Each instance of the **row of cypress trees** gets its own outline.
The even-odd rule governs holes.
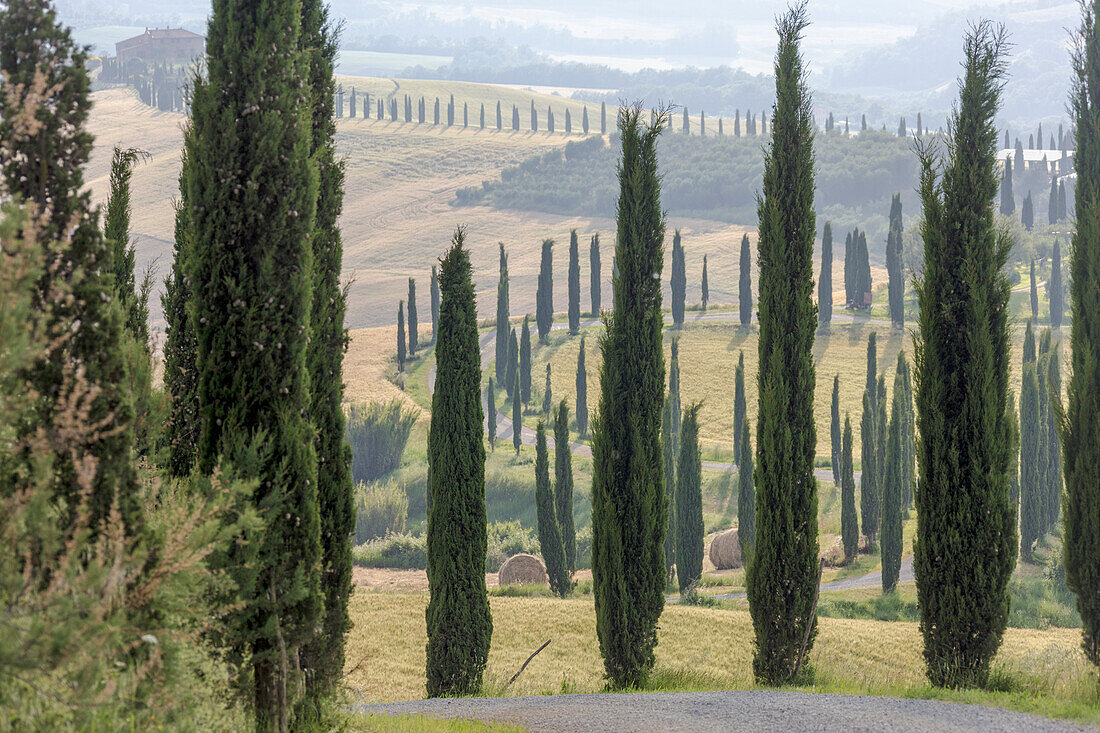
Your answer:
[[[872,279],[870,270],[868,248],[865,232],[861,231],[857,228],[846,235],[844,271],[845,301],[848,307],[858,309],[866,309],[870,308],[872,288]]]

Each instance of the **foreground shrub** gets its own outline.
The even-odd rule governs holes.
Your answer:
[[[353,560],[356,565],[375,568],[404,569],[427,569],[426,537],[409,534],[392,534],[383,539],[378,539],[356,547],[353,551]]]
[[[355,498],[356,514],[355,544],[362,544],[378,538],[384,538],[391,534],[400,534],[405,532],[409,508],[408,496],[403,488],[392,482],[371,483],[357,485]]]
[[[346,433],[353,452],[352,474],[355,481],[369,483],[375,481],[398,467],[412,428],[418,418],[415,412],[403,409],[401,401],[396,399],[388,404],[374,403],[367,405],[352,405],[348,415]]]

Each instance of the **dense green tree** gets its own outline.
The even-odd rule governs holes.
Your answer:
[[[885,374],[880,374],[878,380],[875,425],[876,432],[875,441],[875,449],[876,453],[875,466],[878,472],[876,479],[876,484],[878,496],[879,526],[881,528],[883,506],[883,499],[887,468],[887,448],[889,424],[885,383]]]
[[[853,466],[853,436],[850,419],[846,413],[840,458],[841,520],[841,532],[846,564],[850,562],[857,556],[859,546],[859,528],[855,502],[855,486]]]
[[[601,305],[601,266],[600,257],[599,234],[595,233],[590,240],[590,285],[591,313],[594,318],[598,318],[600,313]]]
[[[676,541],[675,520],[675,508],[676,464],[677,460],[676,439],[672,427],[672,415],[673,407],[671,397],[667,395],[662,407],[661,440],[662,449],[664,493],[668,511],[666,517],[666,529],[663,541],[664,560],[667,583],[672,583],[675,562]]]
[[[913,401],[912,379],[911,368],[903,353],[899,352],[898,369],[902,375],[903,394],[900,398],[902,406],[902,446],[903,450],[902,459],[902,505],[904,516],[908,519],[908,509],[912,503],[915,484],[916,449],[915,415]]]
[[[1021,212],[1021,222],[1027,231],[1031,231],[1034,226],[1034,209],[1031,191],[1029,190],[1023,201]]]
[[[589,118],[587,110],[587,106],[584,106],[582,112],[582,131],[584,135],[589,135]]]
[[[587,434],[588,422],[589,418],[587,404],[587,377],[585,361],[585,341],[582,336],[578,357],[576,377],[576,422],[579,439],[584,439]]]
[[[752,318],[751,267],[751,255],[749,238],[746,232],[742,238],[740,254],[739,275],[739,308],[740,322],[743,327],[749,327]]]
[[[1052,176],[1050,193],[1048,199],[1048,224],[1052,225],[1057,223],[1059,218],[1058,197],[1058,183],[1057,176]]]
[[[464,247],[464,232],[459,228],[440,266],[441,305],[439,338],[436,346],[437,376],[432,402],[429,448],[431,509],[428,515],[427,548],[430,599],[427,609],[427,693],[431,697],[479,692],[492,636],[492,621],[484,579],[487,543],[484,480],[485,451],[482,436],[483,415],[480,397],[481,371],[475,296],[468,250]]]
[[[884,593],[893,591],[896,587],[900,571],[902,555],[902,488],[903,474],[902,465],[903,457],[902,430],[903,424],[902,404],[899,398],[904,392],[901,373],[895,376],[893,399],[888,429],[883,489],[881,532],[882,588]]]
[[[496,106],[496,130],[501,131],[503,126],[502,111],[501,103],[498,99]]]
[[[1049,528],[1049,517],[1058,510],[1056,506],[1051,506],[1048,489],[1050,481],[1051,464],[1048,445],[1051,440],[1050,429],[1053,419],[1052,395],[1048,379],[1050,371],[1051,347],[1050,329],[1041,332],[1036,366],[1039,395],[1039,445],[1037,457],[1037,488],[1039,512],[1039,538],[1043,537]]]
[[[928,678],[934,685],[952,687],[984,684],[1007,622],[1009,605],[1008,584],[1015,560],[1016,515],[1008,494],[1009,434],[1007,414],[1008,349],[1007,308],[1011,288],[1003,271],[1013,242],[994,222],[993,206],[997,191],[995,118],[1000,104],[1006,70],[1004,30],[984,21],[967,32],[961,98],[950,123],[953,136],[946,160],[937,160],[928,148],[922,150],[921,198],[923,206],[924,271],[916,286],[921,320],[916,343],[918,428],[920,436],[919,482],[916,496],[918,529],[913,552]]]
[[[671,275],[670,279],[671,293],[671,307],[674,327],[679,328],[683,327],[686,301],[686,275],[685,254],[682,246],[680,230],[676,229],[674,233],[671,263]]]
[[[551,381],[551,365],[548,361],[546,365],[546,374],[543,395],[542,414],[548,418],[553,407]]]
[[[1046,473],[1043,483],[1044,491],[1044,529],[1053,531],[1057,526],[1063,487],[1063,465],[1058,428],[1059,412],[1061,408],[1061,355],[1060,342],[1052,342],[1046,366],[1046,377],[1044,385],[1050,404],[1048,408],[1044,427],[1045,449],[1047,456],[1044,466]]]
[[[403,372],[406,359],[406,338],[404,308],[404,301],[399,301],[399,306],[397,319],[397,353],[398,373]]]
[[[432,343],[435,343],[438,326],[440,298],[437,267],[433,265],[431,270],[430,289],[430,300],[432,323]]]
[[[409,278],[408,285],[409,289],[408,316],[408,339],[409,345],[408,352],[410,358],[414,357],[419,346],[418,335],[418,321],[416,303],[416,299],[415,282],[414,278]]]
[[[514,448],[518,457],[522,443],[522,402],[518,390],[512,396],[512,440]],[[513,350],[513,363],[517,360]]]
[[[877,380],[878,376],[877,363],[877,334],[873,330],[868,337],[866,360],[865,390],[871,396],[872,404],[877,405],[878,393],[877,395],[878,384]]]
[[[691,586],[698,583],[702,575],[704,527],[702,513],[701,480],[701,461],[698,437],[698,419],[699,405],[695,404],[685,409],[682,423],[677,471],[677,482],[675,507],[676,511],[677,543],[676,553],[678,582],[681,593],[685,593]]]
[[[704,253],[701,286],[701,298],[702,310],[705,311],[709,300],[709,287],[707,267],[707,256]]]
[[[1100,25],[1098,0],[1091,0],[1083,5],[1083,18],[1077,34],[1073,64],[1075,74],[1071,102],[1076,131],[1076,150],[1074,161],[1077,177],[1075,204],[1076,227],[1071,250],[1071,364],[1066,411],[1060,428],[1064,451],[1066,492],[1064,502],[1064,554],[1067,586],[1077,595],[1077,607],[1083,620],[1083,650],[1093,665],[1100,665],[1100,456],[1100,294],[1094,285],[1100,280]]]
[[[569,415],[566,401],[562,400],[559,404],[554,423],[555,447],[555,497],[556,515],[565,555],[567,569],[570,575],[576,570],[576,538],[573,505],[574,484],[569,437]]]
[[[841,487],[841,468],[842,438],[839,403],[839,375],[835,375],[831,401],[831,418],[830,427],[831,449],[831,467],[835,486]]]
[[[536,322],[540,344],[547,344],[549,334],[553,321],[553,287],[552,248],[554,243],[552,239],[545,239],[542,244],[541,262],[536,295]]]
[[[520,118],[517,105],[513,105],[512,116],[512,130],[515,132],[519,132]]]
[[[664,603],[665,568],[662,548],[669,513],[662,485],[660,429],[664,374],[660,276],[663,260],[664,222],[661,210],[656,145],[668,116],[662,111],[648,129],[640,120],[641,108],[620,110],[619,126],[622,149],[619,172],[618,234],[616,244],[617,275],[614,279],[614,310],[607,318],[606,333],[602,340],[601,397],[593,431],[592,521],[593,529],[592,568],[598,639],[607,677],[614,688],[644,685],[653,666],[658,622]]]
[[[752,560],[755,548],[756,528],[756,495],[753,477],[754,471],[753,449],[751,444],[749,422],[747,415],[742,421],[741,432],[741,451],[738,457],[738,539],[742,554],[743,563],[747,568]]]
[[[889,225],[886,252],[888,275],[888,298],[891,321],[896,328],[902,328],[904,324],[904,302],[905,280],[902,256],[903,238],[902,206],[900,193],[893,196],[889,218]]]
[[[522,402],[519,365],[519,347],[515,332],[510,330],[508,335],[507,366],[505,372],[505,388],[508,396]]]
[[[856,260],[852,236],[852,232],[846,233],[845,248],[844,271],[845,307],[851,307],[855,298],[854,294],[856,285],[856,278],[854,265]]]
[[[1059,182],[1059,216],[1061,220],[1065,220],[1068,214],[1067,207],[1065,183],[1064,180]]]
[[[877,464],[876,430],[877,400],[873,397],[873,393],[865,390],[863,397],[863,409],[861,423],[861,461],[860,504],[861,524],[864,534],[868,539],[869,544],[873,545],[879,528],[879,519],[881,512],[878,478],[880,473]]]
[[[1056,239],[1053,250],[1051,275],[1048,284],[1048,294],[1050,314],[1050,323],[1053,328],[1060,329],[1064,311],[1064,288],[1061,269],[1061,253],[1060,240]]]
[[[833,253],[833,239],[831,223],[827,221],[824,226],[822,238],[822,259],[821,272],[818,285],[818,318],[819,326],[824,327],[831,323],[832,311],[832,275]]]
[[[580,323],[580,278],[579,249],[576,229],[572,229],[570,233],[570,242],[568,272],[568,320],[570,334],[575,335],[579,333]]]
[[[679,439],[682,423],[682,414],[680,388],[679,349],[679,343],[678,338],[673,338],[670,347],[669,386],[669,400],[672,406],[672,430],[676,456],[679,456]]]
[[[525,315],[520,331],[520,336],[518,356],[518,365],[519,393],[521,401],[525,405],[530,405],[532,393],[532,352],[529,319],[529,315]]]
[[[852,295],[852,306],[859,309],[870,309],[873,284],[869,262],[868,246],[865,231],[853,231],[853,244],[855,255],[853,266],[853,272],[855,279]]]
[[[509,378],[506,382],[506,373],[508,365],[509,334],[511,334],[509,304],[509,283],[507,257],[503,243],[499,243],[499,275],[497,291],[496,319],[495,324],[495,375],[498,383],[504,383],[511,396],[512,384]]]
[[[1041,533],[1042,516],[1042,499],[1038,460],[1041,436],[1040,428],[1039,387],[1035,362],[1025,362],[1023,368],[1020,408],[1020,554],[1023,560],[1030,561],[1032,557],[1032,550]]]
[[[1008,397],[1009,424],[1011,431],[1011,445],[1009,474],[1011,503],[1018,508],[1020,500],[1020,467],[1019,463],[1020,455],[1020,428],[1018,419],[1019,415],[1015,395],[1011,390]]]
[[[497,434],[497,418],[496,395],[493,377],[490,375],[485,394],[485,400],[487,413],[486,426],[488,438],[491,450],[495,451],[495,446]]]
[[[792,681],[802,650],[812,648],[816,623],[811,610],[818,574],[817,491],[813,470],[816,436],[813,412],[814,370],[812,348],[818,319],[813,301],[813,254],[815,234],[812,106],[799,44],[807,24],[806,3],[799,3],[778,21],[779,42],[775,62],[776,94],[770,142],[765,151],[763,191],[759,198],[759,407],[756,454],[757,532],[753,561],[747,570],[746,587],[755,633],[754,675],[759,681],[774,684]]]
[[[545,422],[540,419],[537,424],[536,436],[535,486],[537,517],[537,531],[541,552],[552,592],[561,597],[565,597],[572,589],[560,530],[557,517],[554,490],[551,486]]]
[[[735,370],[734,420],[735,431],[734,436],[734,454],[739,457],[741,455],[742,427],[747,414],[747,404],[745,386],[745,376],[744,353],[742,349],[739,353],[737,366]]]
[[[149,354],[148,313],[148,283],[139,290],[135,281],[135,251],[130,230],[132,207],[130,199],[130,191],[133,169],[137,162],[148,155],[143,151],[133,148],[125,149],[115,146],[113,154],[110,176],[110,186],[104,222],[104,236],[112,248],[112,257],[116,295],[125,318],[125,329],[145,353]]]
[[[1033,321],[1038,321],[1038,311],[1039,305],[1037,285],[1035,265],[1034,258],[1030,263],[1030,295],[1031,317]]]
[[[1000,188],[1000,213],[1005,216],[1010,216],[1015,213],[1015,205],[1013,187],[1013,171],[1011,158],[1005,158],[1004,165],[1004,170],[1001,181]]]

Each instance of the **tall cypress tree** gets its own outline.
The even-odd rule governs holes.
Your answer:
[[[517,384],[517,388],[512,397],[512,438],[513,446],[518,457],[522,443],[522,403]],[[514,367],[518,372],[518,352],[514,348],[511,352]],[[515,343],[513,334],[513,344]]]
[[[556,413],[554,427],[555,453],[555,497],[556,515],[564,550],[567,569],[570,576],[576,569],[576,544],[573,505],[574,484],[569,439],[569,415],[566,400],[561,400]]]
[[[587,105],[582,110],[582,131],[584,135],[589,135],[589,118],[587,110]]]
[[[1050,311],[1050,323],[1053,328],[1060,329],[1064,311],[1064,289],[1061,268],[1061,255],[1060,240],[1056,239],[1052,258],[1052,266],[1048,289],[1048,295]]]
[[[913,402],[912,379],[911,369],[908,361],[899,353],[898,367],[902,375],[903,394],[901,398],[902,410],[902,505],[904,517],[908,519],[908,509],[912,503],[915,480],[916,447],[915,416]]]
[[[576,378],[576,422],[579,439],[584,439],[587,434],[588,425],[587,390],[587,378],[585,360],[585,341],[582,337],[578,358]]]
[[[674,327],[679,328],[683,326],[685,312],[686,290],[686,277],[685,254],[682,246],[680,230],[676,229],[674,233],[671,266],[671,276],[670,280],[671,292],[671,307]]]
[[[546,372],[545,383],[543,391],[543,403],[541,413],[549,419],[553,405],[551,375],[551,365],[548,361],[546,365]]]
[[[130,227],[132,208],[130,200],[130,187],[133,169],[138,161],[148,155],[144,152],[133,148],[125,149],[115,146],[113,153],[110,177],[110,189],[106,206],[104,226],[104,236],[112,248],[112,259],[114,271],[115,291],[125,318],[125,329],[141,347],[145,353],[149,354],[148,315],[148,288],[142,288],[140,293],[135,283],[135,249],[131,240]]]
[[[507,364],[505,372],[506,377],[505,382],[505,388],[508,396],[521,401],[521,391],[519,367],[519,348],[515,332],[510,330],[508,334]]]
[[[520,332],[520,338],[518,354],[518,365],[519,393],[521,401],[524,405],[529,405],[531,401],[532,387],[532,352],[529,319],[529,315],[525,315]]]
[[[1039,385],[1035,363],[1024,361],[1020,408],[1020,553],[1022,560],[1031,561],[1033,547],[1041,535],[1042,511],[1038,457],[1040,449],[1040,426]]]
[[[620,194],[617,221],[615,304],[602,341],[601,390],[598,418],[594,421],[592,503],[593,542],[592,559],[597,632],[607,675],[613,687],[643,686],[654,663],[657,623],[664,604],[663,592],[665,576],[663,545],[668,509],[662,485],[660,431],[664,372],[660,278],[663,261],[664,222],[661,212],[656,143],[668,117],[663,111],[648,129],[640,120],[641,108],[622,109],[619,116],[622,151],[619,167]]]
[[[1100,279],[1100,108],[1100,1],[1092,0],[1084,6],[1073,61],[1075,76],[1071,100],[1076,130],[1076,153],[1073,160],[1077,174],[1075,205],[1076,226],[1071,253],[1071,370],[1066,411],[1060,426],[1064,450],[1066,492],[1064,504],[1064,551],[1067,585],[1077,596],[1077,607],[1083,621],[1083,650],[1093,665],[1100,665],[1100,456],[1100,304],[1100,295],[1094,286]]]
[[[735,429],[734,438],[734,455],[740,457],[742,453],[741,448],[743,436],[742,426],[746,418],[747,408],[745,385],[746,374],[745,376],[744,353],[742,349],[739,353],[737,366],[735,370],[734,422]]]
[[[1038,310],[1039,306],[1035,265],[1034,258],[1030,263],[1030,295],[1031,317],[1033,321],[1038,321]]]
[[[464,246],[464,231],[460,228],[452,238],[453,245],[441,261],[440,274],[441,299],[440,335],[436,349],[437,371],[436,386],[433,392],[429,444],[431,510],[428,516],[427,549],[430,598],[426,613],[428,643],[426,653],[428,696],[472,694],[480,689],[492,633],[492,621],[484,579],[487,542],[484,479],[485,450],[482,435],[483,416],[480,397],[481,374],[475,297],[468,250]]]
[[[846,233],[845,248],[844,271],[845,307],[852,307],[855,299],[854,293],[856,289],[855,284],[856,277],[855,272],[855,245],[852,238],[852,232]]]
[[[344,325],[346,305],[340,280],[342,269],[342,243],[338,222],[343,202],[344,169],[335,152],[334,67],[339,39],[321,0],[302,0],[302,45],[306,53],[312,96],[311,152],[318,168],[317,204],[313,238],[313,296],[310,320],[311,334],[307,350],[311,398],[310,418],[316,431],[317,489],[321,547],[321,589],[324,599],[324,614],[320,633],[302,649],[302,663],[307,672],[307,694],[312,703],[331,692],[344,673],[344,638],[351,625],[347,607],[352,588],[352,543],[355,523],[354,488],[351,472],[351,450],[345,439],[343,357],[349,340]]]
[[[1005,216],[1011,216],[1015,211],[1015,205],[1013,187],[1013,171],[1011,158],[1006,157],[1004,163],[1004,170],[1000,186],[1000,213]]]
[[[870,309],[873,286],[869,260],[869,254],[865,231],[860,231],[857,238],[854,234],[853,240],[858,239],[858,252],[856,265],[858,270],[857,290],[855,294],[857,298],[857,307],[864,309]]]
[[[415,281],[414,278],[409,278],[408,285],[409,292],[408,313],[408,331],[409,353],[410,358],[414,357],[419,346],[418,335],[418,321],[416,303]]]
[[[700,580],[702,574],[704,529],[702,513],[701,480],[701,461],[698,438],[698,418],[699,404],[687,408],[684,413],[680,437],[680,446],[677,469],[676,507],[677,544],[676,553],[678,582],[681,594]]]
[[[811,611],[818,572],[817,495],[813,469],[816,435],[813,413],[814,371],[812,347],[818,319],[813,301],[813,251],[815,238],[812,104],[798,42],[808,24],[805,2],[796,5],[778,21],[779,43],[775,61],[776,95],[770,143],[765,152],[763,194],[759,198],[760,239],[759,244],[760,283],[759,400],[757,459],[757,536],[753,561],[747,572],[746,583],[756,642],[754,673],[759,681],[775,684],[792,680],[801,649],[811,648],[816,624]]]
[[[1049,528],[1048,520],[1052,512],[1047,491],[1050,473],[1050,455],[1047,447],[1050,440],[1050,427],[1052,420],[1052,410],[1050,386],[1048,382],[1051,338],[1049,329],[1041,334],[1037,361],[1036,365],[1039,396],[1039,444],[1037,460],[1037,480],[1036,491],[1038,495],[1039,517],[1039,538],[1043,537]]]
[[[403,372],[406,359],[406,338],[404,308],[404,301],[399,301],[399,306],[397,318],[397,353],[398,373]]]
[[[744,566],[748,567],[751,563],[755,548],[756,528],[756,493],[753,479],[754,467],[753,452],[750,436],[749,420],[747,416],[742,420],[741,431],[741,450],[738,456],[738,538]]]
[[[894,395],[889,423],[883,484],[882,519],[881,529],[882,587],[884,593],[893,591],[896,587],[900,571],[902,555],[902,486],[903,476],[902,463],[903,459],[902,428],[903,419],[901,398],[904,391],[901,373],[895,376]]]
[[[495,387],[493,377],[490,375],[485,394],[486,412],[487,410],[486,425],[487,435],[491,450],[495,451],[495,445],[497,434],[497,418],[496,395]]]
[[[860,504],[861,524],[864,534],[868,539],[869,544],[873,545],[879,527],[880,505],[878,479],[880,472],[877,464],[876,431],[877,402],[872,392],[865,390],[863,397],[863,407],[861,423],[861,462],[862,472],[860,486]]]
[[[535,485],[538,539],[552,592],[564,598],[569,592],[571,584],[560,530],[557,517],[554,491],[550,483],[548,454],[545,422],[540,419],[537,424],[536,435]]]
[[[549,332],[553,322],[553,289],[552,248],[554,243],[552,239],[545,239],[542,244],[541,262],[536,295],[536,321],[540,343],[547,344]]]
[[[880,374],[878,378],[875,424],[876,431],[875,442],[876,459],[875,466],[878,472],[876,484],[878,494],[879,526],[881,528],[883,506],[883,498],[887,468],[887,448],[889,424],[885,383],[885,374]]]
[[[751,271],[751,256],[749,239],[746,232],[742,238],[740,255],[739,272],[739,308],[740,322],[743,327],[747,327],[751,324],[752,314]]]
[[[1052,176],[1051,183],[1051,189],[1048,198],[1048,224],[1052,225],[1057,223],[1059,218],[1058,197],[1058,183],[1057,176]]]
[[[509,336],[512,333],[509,320],[509,285],[507,256],[502,241],[499,245],[499,277],[498,281],[495,330],[495,374],[498,383],[504,383],[510,396],[512,388],[511,380],[507,379]]]
[[[1020,500],[1020,467],[1019,463],[1020,455],[1020,428],[1018,420],[1019,415],[1015,395],[1010,390],[1008,398],[1009,424],[1011,435],[1010,467],[1009,472],[1011,503],[1018,508]]]
[[[666,529],[663,541],[664,561],[666,578],[668,583],[672,582],[675,563],[676,541],[675,508],[676,466],[677,461],[676,440],[672,426],[672,412],[673,408],[671,396],[666,396],[662,409],[661,438],[663,466],[664,493],[668,510],[666,517]]]
[[[1012,241],[997,230],[992,211],[997,189],[995,116],[999,107],[1006,68],[1004,31],[984,21],[968,33],[965,45],[965,70],[959,105],[952,117],[953,140],[943,167],[926,148],[922,153],[921,197],[923,205],[924,275],[916,282],[921,322],[916,344],[918,425],[920,436],[920,477],[916,497],[918,525],[914,559],[928,678],[937,686],[982,685],[987,678],[990,660],[1000,643],[1009,608],[1008,583],[1014,563],[1016,515],[1009,496],[1007,404],[1008,352],[1007,311],[1010,286],[1003,272]]]
[[[702,310],[705,311],[709,300],[709,287],[707,267],[707,255],[704,253],[701,286],[701,298]]]
[[[249,653],[258,726],[286,726],[291,685],[301,648],[312,639],[322,618],[320,522],[308,359],[313,299],[313,252],[319,169],[313,155],[308,58],[300,49],[301,3],[287,0],[266,0],[258,5],[234,2],[216,4],[207,29],[205,77],[195,78],[191,105],[193,133],[187,140],[189,216],[194,238],[188,273],[192,287],[191,316],[195,325],[201,431],[198,444],[198,470],[208,475],[220,464],[231,477],[256,482],[251,501],[267,518],[264,532],[247,564],[227,559],[239,583],[243,603],[232,624],[234,640]],[[254,44],[240,44],[240,38],[256,39]]]
[[[570,242],[568,272],[568,314],[569,330],[571,335],[579,334],[580,314],[580,273],[578,240],[576,229],[572,229],[570,233]]]
[[[430,302],[432,322],[432,344],[436,339],[438,329],[439,309],[439,302],[440,296],[438,284],[438,275],[437,268],[434,264],[431,269],[430,290]]]
[[[1057,525],[1063,488],[1063,466],[1058,428],[1059,412],[1061,408],[1061,355],[1060,342],[1053,342],[1048,355],[1045,386],[1050,404],[1047,414],[1044,436],[1046,440],[1044,447],[1047,457],[1045,464],[1046,474],[1044,482],[1044,527],[1048,530],[1053,530]]]
[[[601,266],[600,257],[599,234],[597,233],[592,236],[590,243],[590,287],[591,313],[594,318],[598,318],[600,313],[601,305]]]
[[[825,222],[822,238],[822,257],[821,272],[818,287],[818,320],[819,326],[824,327],[831,323],[832,311],[832,276],[833,254],[833,239],[831,223]]]
[[[839,485],[841,493],[841,533],[846,563],[850,563],[857,556],[859,547],[859,528],[855,502],[855,486],[853,466],[853,434],[851,426],[850,416],[846,413],[840,456],[840,478]]]
[[[893,196],[889,218],[889,227],[886,251],[888,275],[888,298],[891,321],[896,328],[902,328],[904,324],[904,298],[905,282],[902,257],[902,244],[903,230],[901,197],[899,192]]]
[[[831,403],[831,421],[830,426],[831,448],[831,466],[835,486],[841,487],[841,468],[842,438],[839,404],[839,375],[835,375],[834,380]]]
[[[1034,210],[1031,190],[1029,190],[1023,201],[1021,209],[1021,222],[1027,231],[1031,231],[1034,226]]]

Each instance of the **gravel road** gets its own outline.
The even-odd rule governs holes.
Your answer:
[[[1021,731],[1076,731],[1095,730],[1071,723],[983,706],[925,700],[759,690],[722,692],[561,695],[501,698],[440,699],[359,706],[360,711],[378,714],[423,714],[444,718],[461,718],[511,723],[536,733],[608,733],[622,731],[683,731],[693,733],[745,730],[757,733],[764,731],[974,731],[1015,733]]]

